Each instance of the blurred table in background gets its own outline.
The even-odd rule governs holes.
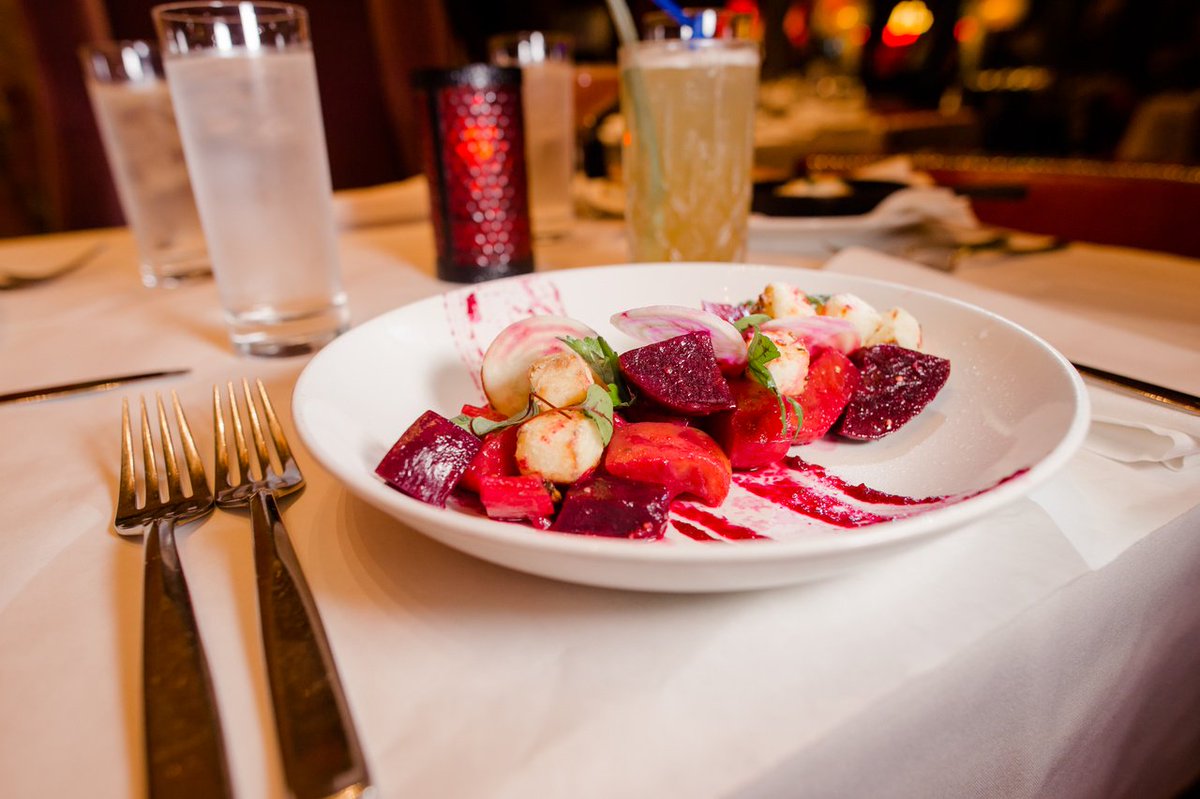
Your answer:
[[[1200,203],[1200,167],[1151,164],[1123,164],[1084,160],[952,155],[915,152],[910,155],[913,168],[927,173],[939,184],[979,195],[971,199],[977,217],[985,224],[1056,236],[1062,239],[1145,249],[1200,258],[1200,228],[1195,222]],[[847,173],[870,163],[873,157],[836,154],[809,155],[804,163],[809,172]],[[1004,192],[986,191],[1004,186]]]

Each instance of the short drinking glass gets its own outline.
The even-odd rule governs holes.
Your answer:
[[[204,239],[157,44],[135,40],[94,43],[80,48],[84,77],[124,215],[136,242],[142,282],[148,286],[171,286],[189,278],[208,275],[210,270]]]
[[[575,75],[572,40],[564,34],[532,31],[498,35],[489,40],[491,59],[496,65],[521,68],[525,142],[532,224],[535,238],[554,238],[566,234],[573,220],[573,205],[571,187],[576,161],[574,98]]]
[[[269,2],[212,2],[163,4],[151,10],[164,51],[166,72],[231,339],[237,351],[255,355],[290,355],[314,350],[346,329],[349,319],[340,278],[332,204],[332,188],[306,10],[293,4]]]
[[[621,48],[619,59],[621,78],[621,107],[626,126],[622,162],[627,191],[626,223],[634,261],[735,261],[744,258],[752,187],[753,137],[760,57],[757,42],[735,39],[641,41]]]

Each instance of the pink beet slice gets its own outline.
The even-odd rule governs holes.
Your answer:
[[[834,430],[842,436],[859,440],[875,440],[894,432],[913,418],[929,404],[945,385],[950,372],[950,362],[943,358],[890,344],[883,344],[859,349],[850,355],[851,362],[858,368],[860,375],[859,384]]]
[[[572,485],[567,493],[557,517],[551,527],[554,531],[602,536],[641,539],[659,539],[664,534],[671,495],[665,486],[604,475],[595,475]]]
[[[710,335],[703,331],[696,331],[627,351],[619,356],[620,367],[627,380],[637,389],[638,394],[673,412],[685,415],[700,416],[734,408],[734,400],[729,387],[716,361]]]
[[[434,505],[444,507],[446,500],[467,469],[483,442],[478,437],[433,411],[426,411],[409,427],[376,467],[376,473],[392,486],[409,496]]]
[[[834,349],[825,349],[816,356],[810,365],[803,393],[797,398],[802,410],[802,424],[793,441],[797,444],[807,444],[824,436],[839,418],[856,389],[860,379],[858,370],[846,355]]]

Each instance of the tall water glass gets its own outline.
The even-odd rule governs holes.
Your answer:
[[[752,187],[753,135],[760,57],[757,42],[737,39],[641,41],[620,49],[621,105],[627,132],[621,157],[627,190],[626,224],[634,261],[732,261],[744,259]]]
[[[332,205],[332,188],[306,10],[296,5],[273,2],[212,2],[163,4],[151,10],[164,52],[166,71],[231,340],[238,351],[255,355],[290,355],[314,350],[347,328],[348,314],[340,277]]]
[[[531,31],[498,35],[488,40],[492,62],[500,66],[521,68],[524,125],[531,214],[534,236],[539,239],[559,237],[567,232],[573,220],[571,186],[576,164],[576,143],[574,117],[574,92],[575,80],[572,40],[564,34]]]
[[[157,44],[135,40],[96,43],[82,47],[79,52],[88,92],[124,215],[137,245],[141,278],[146,286],[172,286],[190,278],[210,274],[204,239]]]

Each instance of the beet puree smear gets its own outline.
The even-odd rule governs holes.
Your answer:
[[[924,497],[912,497],[885,492],[860,483],[854,484],[796,456],[790,456],[779,463],[755,472],[735,473],[734,483],[749,493],[776,506],[832,526],[847,529],[864,527],[910,517],[935,507],[945,507],[985,493],[1028,471],[1023,468],[982,489],[958,494]],[[686,501],[673,503],[671,523],[675,530],[689,538],[702,541],[769,539],[768,535],[737,523]],[[861,505],[885,506],[893,511],[881,514]]]

